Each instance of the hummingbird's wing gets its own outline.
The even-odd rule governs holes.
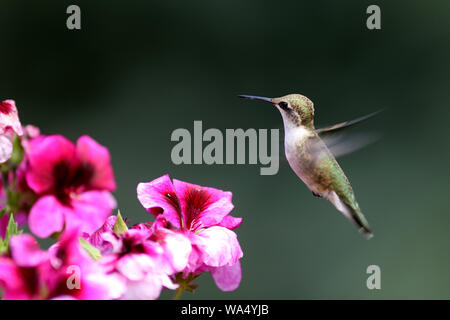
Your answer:
[[[379,111],[374,112],[356,119],[351,120],[343,122],[333,125],[317,129],[316,128],[316,133],[318,133],[321,138],[323,138],[322,136],[329,134],[333,134],[338,133],[338,132],[351,127],[364,121],[380,113],[383,110],[379,110]]]
[[[356,119],[340,123],[327,127],[316,129],[316,132],[336,158],[337,157],[353,152],[366,146],[374,142],[379,139],[379,134],[369,133],[347,134],[348,130],[358,124],[380,113],[383,110],[380,110]],[[321,151],[320,148],[320,144],[317,145],[317,152]]]
[[[380,134],[374,133],[354,133],[350,135],[332,135],[326,136],[321,138],[327,147],[335,157],[339,157],[353,152],[358,150],[366,146],[375,142],[380,138]],[[318,144],[315,151],[317,152],[321,151],[322,145]]]

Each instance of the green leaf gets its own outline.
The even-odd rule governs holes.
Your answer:
[[[13,142],[13,152],[11,156],[10,161],[12,164],[16,166],[21,163],[24,157],[24,151],[22,146],[20,137],[17,135],[15,135]]]
[[[14,215],[11,213],[7,228],[6,234],[6,238],[10,239],[13,235],[21,234],[22,232],[22,230],[18,230],[18,225],[15,221],[14,219]]]
[[[4,241],[1,239],[0,240],[0,256],[7,252],[8,250],[8,244]]]
[[[0,254],[2,254],[8,251],[9,246],[9,242],[12,236],[20,234],[24,231],[18,229],[18,224],[15,222],[14,217],[12,213],[10,213],[10,217],[6,231],[5,239],[4,240],[0,239]]]
[[[114,225],[113,230],[117,235],[121,235],[125,233],[128,229],[126,224],[122,218],[122,217],[119,210],[118,212],[115,224]]]
[[[83,238],[79,238],[79,240],[80,244],[85,251],[90,255],[92,259],[96,261],[100,259],[102,256],[100,251],[89,243],[84,239]]]

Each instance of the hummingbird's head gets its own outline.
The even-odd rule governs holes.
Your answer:
[[[314,107],[312,101],[306,97],[302,95],[298,94],[290,94],[277,98],[268,98],[264,97],[243,95],[239,95],[239,97],[248,99],[259,100],[272,103],[276,107],[278,108],[283,118],[285,126],[292,127],[304,126],[314,128]]]

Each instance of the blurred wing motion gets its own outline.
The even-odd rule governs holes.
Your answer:
[[[345,129],[349,128],[366,120],[380,113],[383,110],[380,110],[356,119],[347,121],[330,126],[325,127],[317,129],[316,128],[316,133],[318,133],[321,138],[325,135],[338,133],[344,129]]]
[[[317,129],[316,132],[327,147],[332,153],[336,157],[351,153],[364,147],[374,142],[379,139],[380,135],[373,133],[361,133],[348,135],[346,131],[356,125],[376,115],[382,110],[375,112],[356,119],[326,127]],[[315,152],[319,153],[324,146],[323,144],[319,143],[314,147],[316,148]]]
[[[322,137],[322,140],[327,147],[335,157],[339,157],[353,152],[358,150],[376,141],[380,138],[380,135],[375,133],[359,133],[346,136],[336,136]],[[316,151],[320,151],[324,146],[321,144],[316,144]]]

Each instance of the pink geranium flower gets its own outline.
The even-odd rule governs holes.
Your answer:
[[[56,232],[62,231],[64,227],[69,228],[79,228],[81,232],[91,233],[100,227],[116,205],[115,201],[110,192],[114,190],[116,186],[110,159],[109,151],[88,136],[83,136],[78,139],[76,146],[70,141],[61,135],[53,135],[51,136],[39,136],[29,141],[26,155],[27,161],[25,176],[28,186],[40,197],[31,209],[28,219],[29,226],[32,232],[39,237],[44,238]]]
[[[116,298],[121,295],[124,289],[123,283],[105,273],[103,268],[89,257],[79,244],[77,231],[72,231],[64,234],[59,242],[46,251],[40,249],[35,239],[29,235],[18,235],[11,238],[10,247],[11,253],[9,257],[0,257],[0,286],[4,291],[4,299],[109,299]],[[79,284],[74,283],[71,278],[78,269]]]
[[[192,249],[184,274],[195,273],[210,271],[219,289],[226,291],[232,291],[238,287],[241,279],[241,269],[239,260],[243,255],[236,235],[232,230],[241,224],[243,218],[236,218],[229,215],[234,206],[231,201],[232,193],[179,181],[174,179],[173,184],[167,174],[151,182],[139,184],[137,190],[138,198],[143,206],[151,213],[165,218],[169,227],[182,234],[190,240]]]
[[[13,142],[14,134],[21,136],[23,135],[22,127],[18,116],[18,112],[14,100],[6,100],[0,102],[0,163],[7,161],[11,157],[13,149]]]
[[[126,290],[120,299],[154,299],[158,298],[163,287],[174,289],[178,286],[171,281],[170,275],[180,271],[186,266],[191,248],[189,241],[181,235],[167,229],[154,232],[142,224],[127,230],[122,236],[113,232],[114,217],[110,217],[102,228],[91,235],[87,240],[102,251],[103,257],[99,262],[106,267],[111,276],[115,276],[126,284]]]

